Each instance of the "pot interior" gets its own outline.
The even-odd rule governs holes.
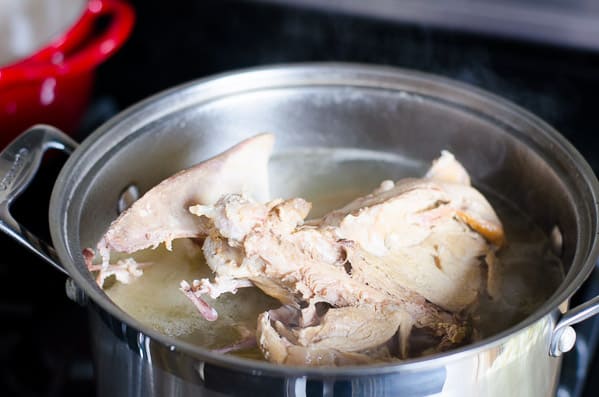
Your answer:
[[[429,76],[390,69],[347,65],[304,65],[252,71],[193,83],[151,98],[118,116],[87,139],[65,166],[54,190],[51,206],[51,224],[53,240],[64,264],[77,283],[104,308],[131,323],[132,319],[117,310],[95,284],[80,255],[81,248],[93,246],[117,214],[117,201],[124,188],[133,182],[144,192],[169,175],[218,153],[246,138],[261,132],[273,132],[276,136],[275,155],[291,150],[344,148],[377,155],[384,162],[389,159],[388,178],[415,176],[445,149],[453,152],[471,174],[476,187],[491,191],[519,207],[548,235],[556,225],[563,236],[562,259],[567,276],[552,298],[531,317],[538,319],[568,298],[591,270],[597,221],[595,201],[597,183],[590,169],[573,148],[547,125],[523,111],[497,98],[467,87]],[[292,179],[305,177],[300,166],[277,178],[272,190],[281,196],[294,195]],[[365,173],[354,183],[374,186],[381,181],[377,178],[370,181]],[[271,175],[277,175],[278,170],[271,168]]]

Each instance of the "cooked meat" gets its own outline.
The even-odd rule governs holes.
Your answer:
[[[202,218],[189,216],[188,207],[193,204],[211,204],[227,193],[246,193],[258,200],[268,200],[268,174],[267,165],[274,142],[274,136],[270,134],[261,134],[242,142],[221,154],[186,170],[180,172],[166,179],[146,193],[112,223],[97,247],[104,269],[109,266],[110,251],[132,253],[150,247],[155,247],[164,242],[169,249],[173,239],[199,237],[206,235],[206,226]]]
[[[390,343],[402,323],[402,310],[398,307],[391,308],[365,305],[356,307],[331,308],[321,318],[319,324],[301,327],[288,321],[275,318],[272,311],[261,314],[258,319],[258,343],[266,358],[272,362],[296,365],[322,365],[361,364],[394,360]]]
[[[494,251],[503,242],[503,231],[501,223],[490,205],[480,193],[467,184],[460,184],[436,180],[441,174],[445,179],[449,176],[438,171],[428,173],[430,179],[403,179],[394,184],[387,180],[373,193],[355,200],[344,207],[325,216],[321,224],[334,227],[337,238],[354,241],[370,255],[367,268],[361,270],[369,277],[374,266],[378,269],[376,274],[391,284],[387,290],[392,291],[399,286],[415,291],[430,301],[452,312],[459,312],[475,302],[485,285],[494,285],[498,282],[493,279],[485,281],[482,276],[495,277],[496,273],[491,269],[483,271],[482,263],[485,268],[492,267]],[[461,165],[446,153],[443,161],[439,160],[432,169],[446,163],[460,177],[454,180],[469,181]]]
[[[438,181],[459,184],[469,186],[471,185],[470,176],[466,170],[455,158],[453,154],[447,151],[443,150],[440,157],[434,160],[432,165],[425,175],[425,178],[432,179]]]
[[[415,328],[427,337],[427,351],[441,351],[466,342],[472,333],[466,314],[482,292],[494,297],[499,281],[494,270],[495,252],[504,242],[502,224],[486,199],[470,185],[470,176],[449,152],[444,152],[422,179],[404,179],[396,182],[384,181],[378,189],[321,218],[305,221],[312,205],[300,198],[265,200],[267,159],[272,147],[272,136],[262,135],[247,141],[217,157],[168,179],[149,192],[113,223],[98,246],[105,260],[110,249],[127,253],[182,237],[203,237],[202,251],[215,277],[181,283],[181,289],[207,320],[215,320],[218,313],[202,299],[203,294],[217,299],[222,293],[234,293],[240,288],[254,286],[280,301],[283,307],[259,315],[256,339],[267,360],[281,363],[304,365],[339,365],[389,361],[405,358],[411,353],[410,338]],[[249,193],[247,183],[255,179]],[[100,268],[108,272],[111,266]]]
[[[148,192],[112,223],[103,240],[107,248],[120,252],[130,253],[146,248],[156,246],[163,242],[169,246],[171,241],[177,238],[204,236],[204,227],[198,218],[188,216],[187,209],[191,204],[212,204],[225,193],[248,193],[260,201],[268,198],[268,186],[267,165],[274,141],[274,137],[270,133],[256,136],[241,143],[215,157],[174,175],[163,181]]]
[[[339,229],[326,223],[303,225],[303,219],[309,212],[309,204],[301,199],[279,200],[266,204],[258,211],[257,203],[238,195],[226,195],[213,206],[202,206],[201,211],[193,207],[191,211],[211,220],[214,228],[206,239],[203,248],[209,265],[216,275],[214,282],[205,279],[194,282],[196,295],[208,294],[214,298],[225,292],[233,292],[248,281],[279,301],[298,310],[324,302],[332,307],[330,316],[345,313],[338,320],[345,320],[350,328],[356,327],[356,313],[371,312],[372,316],[389,305],[396,308],[393,312],[395,317],[386,315],[380,321],[389,321],[393,332],[382,342],[386,342],[401,327],[400,350],[405,355],[408,350],[407,340],[412,326],[429,328],[440,338],[439,349],[443,349],[463,341],[469,330],[464,321],[443,311],[397,280],[389,280],[389,266],[360,246],[359,242],[338,237]],[[372,330],[369,339],[360,341],[346,338],[344,352],[377,347],[382,343]],[[246,234],[227,239],[222,235],[231,235],[233,231],[247,230]],[[257,338],[264,338],[260,345],[267,352],[269,338],[262,337],[259,329]],[[318,327],[327,325],[326,316],[317,320]],[[257,216],[249,218],[240,214],[246,213],[254,209]],[[301,328],[293,331],[301,346]],[[235,220],[242,220],[243,227],[235,227]],[[280,326],[267,332],[280,332],[284,329]],[[290,347],[298,345],[287,339]],[[336,312],[340,308],[348,308],[347,311]],[[372,343],[365,348],[360,343]],[[319,345],[318,351],[322,351],[325,345]],[[322,332],[331,332],[326,326]],[[224,226],[222,232],[218,225]]]

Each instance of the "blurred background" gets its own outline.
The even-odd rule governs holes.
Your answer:
[[[507,98],[543,118],[566,136],[598,173],[599,169],[599,124],[596,117],[599,100],[599,2],[592,0],[368,0],[275,0],[265,1],[130,0],[136,19],[113,4],[117,1],[90,0],[19,1],[20,11],[12,0],[0,0],[0,40],[11,34],[18,38],[14,48],[0,47],[0,112],[0,134],[15,133],[35,122],[48,122],[61,126],[80,141],[110,117],[145,97],[187,81],[222,72],[265,64],[313,61],[333,61],[383,64],[429,72],[460,80]],[[64,293],[65,277],[1,234],[0,296],[0,391],[6,396],[94,396],[93,366],[91,362],[85,310],[69,300]],[[596,396],[599,392],[598,321],[587,321],[577,328],[579,336],[576,350],[565,355],[558,397]],[[47,209],[52,184],[64,158],[50,158],[29,190],[13,207],[17,217],[35,233],[47,236]],[[598,271],[574,298],[574,304],[599,294]],[[59,23],[40,30],[39,18],[33,26],[23,22],[28,12]],[[55,69],[38,66],[49,58]],[[34,57],[35,66],[25,60]]]

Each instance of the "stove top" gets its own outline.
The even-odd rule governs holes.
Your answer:
[[[599,171],[599,138],[594,116],[599,95],[599,53],[561,48],[429,28],[420,24],[401,23],[338,13],[334,11],[316,11],[285,5],[228,1],[173,2],[132,0],[138,15],[138,22],[130,41],[117,55],[99,69],[94,98],[75,138],[82,140],[101,123],[128,106],[156,92],[190,80],[225,71],[265,64],[312,61],[334,61],[384,64],[439,74],[477,86],[509,99],[543,118],[564,134],[584,156],[595,171]],[[3,250],[0,274],[6,285],[0,292],[0,314],[4,320],[0,332],[0,389],[6,396],[93,396],[95,391],[85,310],[69,300],[64,293],[65,277],[5,236],[0,234],[0,246]],[[599,360],[594,359],[599,331],[599,321],[587,321],[578,327],[579,340],[576,351],[565,355],[559,397],[594,397],[599,389]],[[15,216],[34,232],[47,238],[47,207],[53,182],[64,160],[57,155],[46,160],[39,176],[14,207]],[[575,297],[574,304],[599,294],[599,271],[595,273]]]

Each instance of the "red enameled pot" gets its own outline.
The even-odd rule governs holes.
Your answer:
[[[78,18],[52,37],[39,48],[33,49],[30,54],[12,60],[6,65],[0,65],[0,147],[3,147],[22,131],[34,124],[44,122],[61,128],[67,132],[74,132],[85,110],[92,92],[95,69],[119,49],[129,37],[134,23],[135,15],[131,6],[119,0],[89,0],[81,3],[82,9]],[[106,19],[106,22],[98,32],[99,19]]]

